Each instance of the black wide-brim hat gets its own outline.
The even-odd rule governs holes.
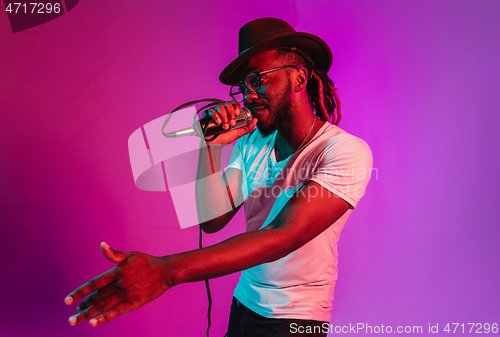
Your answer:
[[[326,43],[318,37],[308,33],[298,32],[289,24],[282,20],[274,18],[262,18],[250,22],[244,25],[239,32],[239,56],[227,66],[221,73],[219,78],[222,83],[232,85],[238,83],[239,68],[253,57],[263,52],[270,50],[289,47],[295,47],[308,53],[315,64],[315,68],[328,73],[333,61],[333,57],[330,49]]]

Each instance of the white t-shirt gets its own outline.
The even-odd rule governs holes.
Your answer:
[[[350,204],[350,209],[329,228],[305,245],[284,257],[271,263],[265,263],[243,271],[235,290],[234,295],[241,303],[262,316],[270,318],[306,319],[330,322],[334,288],[337,277],[337,242],[345,222],[363,194],[370,178],[372,166],[372,155],[369,147],[364,141],[349,134],[336,126],[325,123],[303,147],[286,159],[277,163],[274,151],[276,132],[264,139],[257,130],[239,139],[233,151],[229,167],[243,170],[243,193],[245,198],[244,205],[247,231],[258,230],[268,225],[278,214],[294,193],[310,179]],[[308,191],[312,195],[322,190]]]

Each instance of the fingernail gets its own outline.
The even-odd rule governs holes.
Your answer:
[[[93,318],[89,321],[89,325],[93,327],[95,327],[97,324],[97,319]]]
[[[230,126],[226,123],[223,124],[223,129],[227,130],[229,127]]]
[[[71,316],[68,320],[69,325],[73,325],[72,326],[76,324],[77,320],[77,317],[75,316]]]
[[[232,119],[230,121],[230,125],[233,126],[237,125],[236,124],[236,120]]]
[[[70,305],[73,303],[73,298],[71,296],[67,296],[64,301],[65,301],[65,304]]]

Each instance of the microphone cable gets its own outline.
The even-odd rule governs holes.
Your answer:
[[[209,330],[211,326],[211,316],[212,300],[210,288],[208,279],[205,280],[205,284],[208,300],[208,305],[207,314],[208,324],[206,332],[207,337],[209,337]],[[203,248],[202,243],[202,229],[200,225],[199,227],[199,249]]]
[[[211,123],[215,124],[216,123],[212,120],[204,126],[201,126],[201,130],[197,127],[196,120],[197,122],[196,116],[197,117],[200,111],[207,110],[216,106],[224,103],[226,101],[212,98],[208,98],[206,99],[196,100],[185,103],[179,106],[170,112],[165,119],[162,125],[162,129],[161,130],[163,135],[167,138],[173,137],[164,131],[165,127],[173,115],[174,112],[202,102],[210,102],[196,111],[193,117],[193,127],[197,136],[202,137],[207,141],[212,141],[216,139],[219,134],[215,134],[212,138],[208,139],[207,140],[206,135],[208,127]]]

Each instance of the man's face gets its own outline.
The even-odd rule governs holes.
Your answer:
[[[256,92],[245,92],[244,104],[251,110],[254,117],[258,119],[257,127],[264,138],[266,137],[286,124],[289,120],[291,105],[291,84],[289,76],[287,74],[287,70],[292,68],[286,68],[281,70],[275,71],[261,76],[261,88]],[[260,54],[252,58],[247,64],[243,76],[252,71],[258,72],[285,65],[276,59],[276,50],[272,50]]]

